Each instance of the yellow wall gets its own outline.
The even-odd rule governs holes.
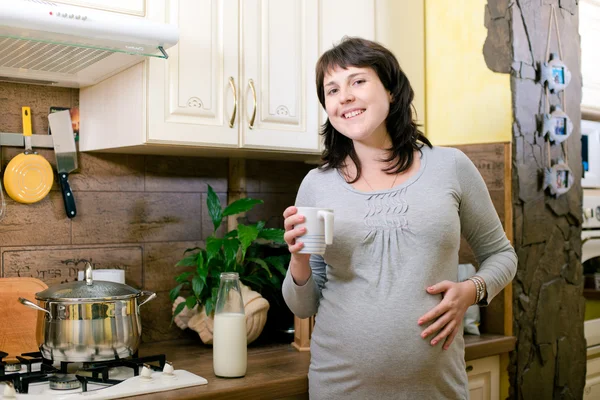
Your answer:
[[[376,20],[376,40],[390,49],[398,59],[402,69],[407,76],[415,93],[414,105],[416,110],[419,123],[425,124],[425,25],[425,0],[375,0]]]
[[[512,119],[510,75],[495,73],[488,69],[483,57],[483,46],[487,33],[484,23],[485,0],[375,0],[376,20],[376,40],[388,47],[397,57],[415,92],[414,102],[419,121],[423,123],[426,136],[436,145],[444,145],[501,142],[510,142],[512,137]],[[509,382],[507,369],[509,362],[508,354],[502,354],[501,362],[500,398],[508,398]]]
[[[585,315],[584,320],[588,321],[586,320],[596,319],[600,318],[600,301],[596,300],[594,300],[586,299],[585,304]]]
[[[436,145],[500,142],[511,141],[512,116],[510,78],[509,74],[495,73],[488,69],[483,57],[483,46],[487,33],[484,23],[485,0],[425,0],[425,47],[426,135]]]

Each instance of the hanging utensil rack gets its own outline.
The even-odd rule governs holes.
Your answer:
[[[0,132],[0,151],[2,146],[20,147],[24,147],[24,138],[22,133],[4,133]],[[34,148],[53,148],[53,140],[51,135],[35,135],[35,134],[31,136],[32,146]]]

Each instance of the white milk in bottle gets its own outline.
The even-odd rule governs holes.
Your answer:
[[[234,313],[222,313],[215,314],[214,323],[213,354],[213,364],[215,375],[221,377],[240,377],[245,375],[247,367],[247,348],[246,319],[244,314]]]
[[[246,320],[242,297],[239,282],[239,277],[237,273],[220,273],[220,285],[215,309],[213,339],[213,367],[215,376],[229,378],[242,377],[246,374],[247,364],[247,343]]]

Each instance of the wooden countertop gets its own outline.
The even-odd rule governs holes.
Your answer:
[[[464,335],[465,343],[465,360],[469,361],[490,356],[506,353],[515,350],[516,337],[491,334],[482,334],[481,336],[471,335]]]
[[[204,345],[199,341],[178,341],[143,344],[140,350],[140,356],[165,353],[169,361],[173,362],[175,369],[183,369],[201,376],[209,380],[207,385],[191,387],[168,392],[162,392],[134,397],[138,399],[159,400],[168,399],[222,399],[235,400],[299,398],[308,391],[307,373],[310,360],[310,352],[298,352],[292,348],[290,344],[278,344],[258,346],[250,346],[248,350],[248,365],[247,374],[244,378],[230,379],[216,378],[212,368],[212,348]],[[498,335],[485,334],[481,336],[465,335],[465,359],[469,361],[475,359],[508,352],[514,350],[516,338]]]
[[[584,288],[583,293],[584,297],[588,300],[600,300],[600,290],[589,288]]]
[[[165,353],[168,360],[172,362],[175,369],[183,369],[208,379],[208,385],[191,387],[168,392],[163,392],[133,397],[137,399],[159,400],[168,399],[226,399],[230,400],[275,399],[294,396],[308,392],[308,386],[307,373],[310,360],[310,352],[298,352],[289,344],[281,344],[257,346],[249,346],[248,351],[248,364],[247,373],[244,378],[228,379],[218,378],[214,375],[212,363],[212,347],[205,346],[199,341],[184,341],[160,342],[142,345],[139,352],[140,356]]]

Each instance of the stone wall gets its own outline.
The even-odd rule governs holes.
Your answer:
[[[586,356],[583,329],[584,306],[581,258],[581,213],[582,193],[580,185],[581,168],[580,117],[581,83],[577,1],[549,0],[529,1],[489,0],[486,15],[488,38],[484,47],[486,61],[491,70],[511,74],[514,119],[513,130],[513,176],[514,244],[519,257],[518,271],[513,287],[513,305],[514,334],[518,337],[516,351],[512,354],[509,369],[512,399],[580,399],[584,393]],[[544,88],[539,81],[541,64],[546,61],[547,36],[552,6],[556,9],[562,46],[563,60],[572,73],[572,80],[566,91],[566,111],[574,124],[574,131],[564,147],[567,153],[569,166],[576,178],[576,184],[568,193],[557,198],[550,196],[542,188],[544,170],[547,164],[545,139],[539,135],[539,115],[545,111]],[[550,52],[559,52],[556,30],[552,29]],[[561,146],[554,145],[550,155],[554,161],[562,156]],[[550,94],[550,105],[560,105],[560,97]]]

